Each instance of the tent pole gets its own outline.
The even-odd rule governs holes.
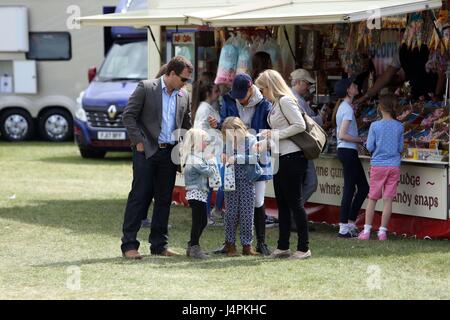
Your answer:
[[[147,74],[148,79],[154,79],[155,76],[159,71],[161,64],[161,56],[159,51],[160,45],[161,34],[161,30],[160,26],[150,26],[147,30],[147,35],[148,57],[148,76]],[[152,37],[152,32],[156,40],[153,44]],[[151,32],[150,30],[151,27]]]

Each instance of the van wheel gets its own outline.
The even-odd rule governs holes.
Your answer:
[[[66,141],[72,138],[73,134],[73,123],[71,114],[65,110],[56,108],[45,111],[39,118],[39,132],[42,138],[46,139],[45,140],[57,142]]]
[[[83,158],[94,159],[101,159],[105,157],[106,153],[106,151],[94,150],[90,149],[80,148],[80,153]]]
[[[3,138],[9,141],[22,141],[30,138],[33,133],[33,121],[30,115],[26,111],[19,109],[10,109],[0,114],[0,131]]]

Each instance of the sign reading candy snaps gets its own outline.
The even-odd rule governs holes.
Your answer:
[[[447,220],[448,211],[447,202],[447,194],[448,186],[447,171],[442,168],[426,165],[422,166],[414,165],[410,165],[402,163],[400,179],[395,198],[393,200],[393,213]],[[338,159],[325,159],[321,158],[314,161],[316,166],[316,171],[318,178],[318,188],[308,202],[339,206],[342,198],[344,180],[342,166]],[[368,183],[370,164],[368,159],[361,159],[366,175]],[[383,204],[383,200],[378,200],[376,210],[382,212]],[[367,199],[362,208],[364,209],[367,205]]]

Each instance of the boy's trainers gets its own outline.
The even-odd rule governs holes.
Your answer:
[[[358,233],[353,232],[353,233],[349,231],[350,232],[344,233],[346,234],[338,233],[338,237],[343,238],[356,238],[358,237]]]
[[[361,240],[369,240],[370,238],[370,234],[369,232],[365,232],[363,231],[359,233],[358,239]]]
[[[387,233],[383,232],[384,233],[378,233],[378,240],[381,241],[386,241],[387,239]]]
[[[348,232],[344,234],[342,233],[338,233],[338,237],[343,238],[351,238],[351,234]]]
[[[359,232],[357,228],[355,227],[352,228],[351,229],[350,227],[349,232],[352,238],[355,238],[359,236]]]

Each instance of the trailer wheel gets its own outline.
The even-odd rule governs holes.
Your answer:
[[[16,108],[12,109],[9,109],[0,114],[0,131],[3,138],[9,141],[22,141],[30,138],[33,133],[34,126],[33,125],[33,121],[29,113],[21,109]]]
[[[41,137],[48,141],[59,142],[66,141],[72,138],[73,134],[73,123],[71,114],[65,110],[57,108],[53,108],[43,112],[39,119],[39,130]]]

